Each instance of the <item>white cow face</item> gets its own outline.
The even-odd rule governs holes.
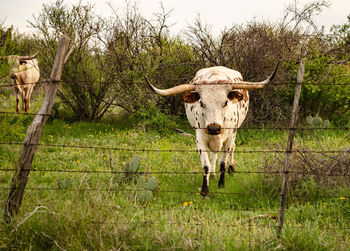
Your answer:
[[[194,112],[198,112],[195,117],[200,120],[201,128],[205,128],[205,132],[210,135],[215,135],[222,134],[224,129],[224,123],[228,118],[233,116],[233,106],[238,102],[243,99],[243,94],[237,90],[233,90],[231,85],[197,85],[194,92],[187,92],[183,97],[183,102],[190,103],[196,105],[196,108]]]
[[[11,79],[16,80],[18,79],[18,74],[26,70],[27,70],[27,60],[22,60],[21,61],[20,56],[14,55],[10,55],[12,56],[8,56],[8,62],[11,68],[10,75],[11,75]]]

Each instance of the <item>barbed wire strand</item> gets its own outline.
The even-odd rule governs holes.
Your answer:
[[[221,129],[234,130],[291,130],[302,131],[323,130],[343,130],[347,131],[350,130],[350,128],[348,127],[327,127],[329,128],[323,127],[293,127],[295,128],[287,127],[265,127],[261,126],[259,127],[224,127]],[[52,114],[40,113],[20,113],[16,112],[0,111],[0,114],[18,115],[22,115],[26,116],[30,115],[33,116],[37,115],[48,116],[52,116]],[[148,125],[145,127],[150,128],[158,129],[160,128],[164,129],[179,130],[178,128],[163,126]],[[189,129],[198,130],[205,130],[208,128],[202,127],[195,127],[187,126],[184,128],[179,129],[182,130]],[[131,128],[126,126],[123,127],[117,126],[117,128]],[[144,128],[141,126],[137,127],[135,128]]]
[[[132,85],[143,85],[147,86],[147,82],[141,82],[125,83],[117,81],[104,81],[82,80],[73,81],[61,80],[55,80],[55,82],[76,83],[91,83],[107,85],[116,85],[120,84],[125,85],[127,84]],[[306,86],[310,85],[315,86],[346,86],[350,85],[350,83],[305,83],[302,85]],[[298,83],[288,82],[275,82],[270,84],[270,86],[295,85]],[[44,85],[54,81],[49,79],[45,79],[40,81],[34,84],[35,85]],[[230,83],[207,83],[203,84],[199,83],[194,84],[197,85],[227,85]],[[15,86],[14,85],[14,84],[1,84],[0,88],[11,87]],[[171,83],[167,85],[169,85],[175,86],[183,83]],[[21,84],[21,86],[29,85],[33,85],[32,83],[27,83],[29,84]]]
[[[192,149],[144,149],[128,148],[112,147],[92,146],[74,145],[58,144],[36,143],[10,142],[0,142],[0,145],[31,145],[43,147],[47,147],[70,148],[88,149],[103,150],[124,151],[135,152],[186,152],[184,153],[193,152],[198,152],[198,150]],[[228,153],[286,153],[287,150],[237,150],[231,151],[223,150],[217,152]],[[300,153],[346,153],[350,154],[350,150],[325,150],[321,151],[311,150],[306,150],[294,149],[289,152]],[[202,152],[210,152],[210,150],[203,149]]]
[[[25,112],[25,113],[12,112],[4,111],[0,111],[0,114],[6,114],[17,115],[32,116],[40,115],[45,116],[51,116],[51,114],[47,114],[35,113],[29,113]]]
[[[341,174],[319,173],[315,173],[296,171],[290,171],[286,172],[280,171],[235,171],[234,174],[264,174],[279,175],[285,173],[291,174],[295,174],[309,176],[319,176],[340,177],[350,177],[350,174]],[[66,170],[56,169],[58,170],[52,169],[37,169],[33,168],[35,169],[30,169],[30,171],[35,172],[46,172],[51,173],[49,172],[58,173],[73,173],[104,174],[130,174],[130,172],[124,171],[120,171],[98,170]],[[200,171],[190,171],[192,172],[186,171],[140,171],[135,174],[142,175],[193,175],[204,174]],[[13,168],[0,168],[0,171],[6,172],[17,171]],[[210,173],[220,174],[220,171]]]

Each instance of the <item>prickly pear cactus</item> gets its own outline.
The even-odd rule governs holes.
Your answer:
[[[141,176],[141,178],[140,176],[137,182],[137,186],[140,188],[144,188],[147,181],[145,176]]]
[[[137,197],[137,199],[141,202],[148,202],[152,200],[153,199],[153,195],[151,191],[147,190],[142,191],[138,192]]]
[[[59,178],[57,181],[57,185],[58,189],[66,189],[72,187],[73,183],[74,182],[70,179],[63,179]]]
[[[327,128],[330,126],[330,121],[328,120],[323,120],[321,117],[317,116],[315,117],[309,116],[306,118],[306,122],[312,127],[316,127]]]
[[[159,184],[158,180],[157,178],[152,176],[147,179],[143,176],[142,176],[138,179],[137,186],[142,189],[137,194],[137,200],[143,203],[151,201],[153,198],[153,192],[158,188]]]
[[[155,177],[150,177],[147,182],[146,181],[144,188],[145,186],[145,189],[150,191],[154,191],[158,188],[159,182],[158,184],[158,179]]]
[[[127,164],[124,168],[125,174],[126,179],[130,180],[132,178],[136,175],[138,170],[139,170],[140,166],[140,162],[141,162],[140,156],[136,154],[133,158],[131,162]]]
[[[311,116],[307,116],[306,121],[310,126],[312,126],[314,118]]]
[[[139,170],[140,166],[140,164],[141,160],[139,155],[135,154],[131,162],[130,167],[132,172],[135,173]]]
[[[330,121],[328,120],[324,120],[323,126],[324,128],[328,128],[330,125]]]
[[[120,174],[120,178],[119,185],[123,185],[125,186],[132,185],[137,187],[136,197],[138,202],[144,203],[149,202],[153,200],[153,193],[159,186],[159,182],[157,178],[152,176],[149,177],[141,175],[137,175],[140,167],[141,160],[140,156],[136,154],[133,158],[130,163],[127,163],[124,167],[124,172]]]
[[[313,121],[313,125],[316,127],[320,127],[322,124],[322,118],[318,116],[316,117],[315,117]]]

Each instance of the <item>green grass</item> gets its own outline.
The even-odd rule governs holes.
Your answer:
[[[270,175],[237,173],[232,176],[227,175],[225,189],[217,188],[217,180],[210,180],[210,197],[204,200],[199,194],[202,178],[200,173],[184,174],[180,172],[201,172],[200,161],[197,152],[169,152],[161,150],[196,150],[195,138],[185,137],[174,131],[167,129],[157,130],[155,121],[137,121],[123,117],[97,123],[77,122],[61,119],[50,121],[46,124],[41,140],[43,144],[111,147],[125,149],[159,149],[160,151],[105,150],[62,147],[39,147],[35,157],[20,212],[9,225],[0,218],[0,249],[41,250],[111,250],[158,250],[162,249],[185,250],[272,250],[278,247],[283,250],[347,250],[350,243],[350,206],[349,197],[340,200],[340,196],[350,196],[350,188],[339,182],[340,186],[325,187],[312,178],[306,178],[289,193],[285,227],[279,240],[276,236],[276,230],[279,205],[279,192],[281,179],[280,175]],[[236,150],[252,150],[285,149],[288,133],[276,130],[239,130]],[[123,171],[136,153],[142,158],[139,172],[151,172],[159,181],[159,187],[150,203],[140,202],[137,198],[139,187],[133,182],[120,181],[120,174],[109,171]],[[346,131],[315,131],[313,135],[297,134],[296,145],[302,145],[314,150],[345,149],[349,147],[349,135]],[[22,142],[27,128],[31,121],[29,116],[11,115],[1,115],[0,141]],[[266,170],[266,163],[273,163],[284,158],[284,154],[256,153],[235,153],[236,171],[253,171]],[[0,145],[0,168],[16,168],[21,145]],[[13,172],[0,171],[0,201],[5,203]],[[187,128],[187,121],[177,120],[174,124],[180,128]],[[2,107],[10,111],[13,107],[4,101]],[[67,172],[52,172],[52,170],[81,171],[77,173]],[[174,175],[160,172],[179,172]],[[39,108],[39,104],[34,104],[34,110]]]

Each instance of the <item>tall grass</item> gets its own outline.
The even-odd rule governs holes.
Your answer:
[[[280,176],[275,174],[239,173],[227,177],[224,190],[217,187],[218,180],[210,180],[210,195],[206,200],[198,194],[202,179],[199,157],[196,152],[188,151],[196,149],[194,137],[185,137],[167,126],[187,129],[187,122],[180,119],[169,121],[160,114],[162,130],[157,130],[158,122],[146,117],[136,123],[134,118],[112,119],[99,123],[75,122],[62,119],[55,119],[47,122],[40,142],[49,144],[112,147],[127,149],[157,149],[161,151],[127,151],[57,147],[39,147],[33,162],[32,170],[19,214],[8,224],[0,220],[0,249],[41,250],[96,250],[157,250],[161,249],[182,250],[265,250],[281,249],[286,250],[346,250],[350,243],[349,225],[350,217],[349,187],[340,183],[330,191],[308,176],[289,192],[285,227],[279,240],[276,236],[276,231],[279,201]],[[256,153],[239,153],[240,150],[264,150],[275,149],[276,144],[283,150],[286,144],[287,132],[278,130],[239,130],[235,158],[237,171],[261,171],[279,158],[283,158],[284,154]],[[138,186],[133,182],[118,182],[118,174],[109,171],[124,171],[123,167],[130,162],[135,153],[141,157],[141,172],[151,172],[159,181],[159,187],[152,201],[142,202],[137,199]],[[314,150],[342,150],[349,146],[348,132],[343,131],[317,131],[311,137],[298,133],[296,142],[305,145]],[[1,141],[22,142],[31,117],[16,115],[1,115],[1,124],[6,130],[1,132]],[[0,164],[2,168],[16,168],[21,145],[0,145]],[[13,172],[0,171],[0,200],[5,203]],[[186,151],[162,152],[169,149]],[[65,171],[81,171],[74,173]]]

